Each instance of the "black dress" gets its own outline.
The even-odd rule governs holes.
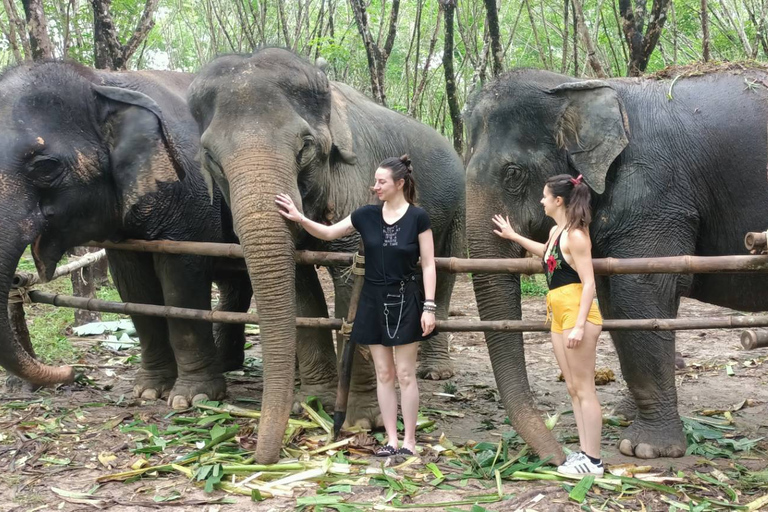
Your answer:
[[[351,216],[352,223],[362,237],[365,253],[365,278],[351,335],[352,342],[364,345],[380,344],[389,347],[408,344],[435,336],[436,330],[426,337],[422,337],[421,318],[423,309],[424,293],[421,274],[417,273],[420,253],[418,235],[430,228],[429,216],[422,208],[410,205],[403,216],[392,225],[384,222],[381,205],[367,205],[354,211]]]

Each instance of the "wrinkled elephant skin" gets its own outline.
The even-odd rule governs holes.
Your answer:
[[[189,105],[200,129],[203,167],[231,204],[236,233],[243,245],[260,315],[265,371],[264,418],[260,425],[257,461],[268,462],[276,460],[293,398],[293,353],[298,350],[303,397],[311,389],[330,400],[337,382],[336,358],[329,332],[295,332],[294,316],[327,316],[327,309],[314,269],[297,267],[292,263],[295,248],[353,252],[359,244],[356,235],[331,243],[320,243],[281,218],[273,201],[276,193],[289,193],[310,219],[334,224],[373,199],[369,190],[378,163],[385,158],[411,153],[418,190],[417,202],[430,213],[438,256],[461,255],[464,230],[464,174],[461,162],[445,138],[414,120],[384,108],[344,84],[329,81],[323,70],[282,49],[270,48],[248,55],[219,57],[203,69],[190,88]],[[375,379],[371,364],[357,351],[347,420],[369,425],[377,422]],[[445,334],[422,345],[421,372],[441,378],[453,374]],[[348,310],[350,286],[339,269],[333,269],[337,316]],[[454,278],[441,275],[437,286],[438,315],[445,319]]]
[[[0,275],[3,301],[22,251],[29,243],[40,275],[49,279],[66,250],[90,240],[159,239],[221,242],[236,242],[229,213],[218,191],[211,197],[195,158],[197,154],[197,127],[188,110],[184,97],[193,75],[168,72],[99,72],[73,63],[50,62],[12,67],[0,77],[0,223]],[[155,400],[166,394],[171,406],[185,409],[193,400],[222,398],[226,392],[222,369],[242,363],[243,326],[216,326],[216,337],[226,361],[219,362],[210,323],[135,316],[134,321],[141,342],[142,364],[133,389],[137,397]],[[245,312],[251,299],[247,276],[215,276],[214,259],[203,257],[109,251],[109,266],[123,301],[210,310],[211,281],[216,277],[222,293],[219,308]],[[19,349],[4,319],[0,321],[0,362],[6,369],[29,381],[41,383],[40,370]]]
[[[539,203],[546,178],[561,173],[582,174],[592,191],[593,222],[590,227],[594,257],[634,258],[643,257],[744,254],[744,232],[765,230],[768,193],[766,182],[768,98],[766,89],[745,87],[744,80],[765,81],[765,72],[756,69],[722,70],[675,79],[673,91],[669,80],[643,79],[583,81],[543,71],[515,70],[493,81],[470,99],[467,110],[468,142],[468,240],[472,257],[522,255],[492,235],[490,218],[497,212],[509,216],[514,228],[522,234],[545,242],[550,225]],[[644,458],[683,456],[687,445],[677,409],[674,332],[623,332],[611,333],[636,410],[633,424],[620,436],[620,452]],[[598,276],[597,289],[600,308],[605,318],[675,318],[681,295],[743,311],[763,311],[768,308],[765,290],[768,276],[728,274],[678,275],[674,274]],[[516,429],[536,416],[528,395],[521,337],[497,333],[486,336],[500,391]],[[483,319],[519,318],[519,287],[498,277],[477,275],[473,281]],[[554,450],[550,434],[526,428],[520,434],[542,454]]]

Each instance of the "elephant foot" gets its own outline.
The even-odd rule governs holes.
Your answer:
[[[448,361],[425,360],[421,362],[418,368],[418,377],[427,380],[444,380],[449,379],[454,376],[454,371],[452,362]]]
[[[174,410],[185,409],[197,402],[211,400],[222,400],[226,394],[226,381],[222,375],[217,374],[215,375],[188,375],[179,377],[169,395],[168,403]]]
[[[685,455],[687,446],[681,420],[677,418],[672,425],[651,425],[638,419],[624,431],[619,442],[619,450],[622,454],[643,459],[650,459],[662,457],[681,457]]]
[[[350,391],[350,395],[348,403],[346,418],[344,425],[346,427],[357,427],[370,430],[383,426],[383,422],[378,403],[376,388],[371,390],[359,391]]]
[[[173,387],[176,380],[176,374],[175,370],[153,370],[141,369],[136,376],[133,391],[134,397],[146,400],[158,400],[169,390]]]
[[[623,417],[627,420],[631,421],[635,419],[637,412],[637,408],[634,400],[631,395],[627,395],[612,409],[612,414]]]
[[[305,410],[301,407],[301,403],[306,403],[309,396],[317,397],[326,412],[330,414],[334,411],[336,396],[336,382],[332,382],[325,384],[303,384],[295,395],[293,407],[292,409],[294,414],[300,414]]]
[[[245,357],[244,353],[241,349],[240,351],[229,351],[218,355],[220,365],[223,372],[242,370]]]
[[[43,386],[36,385],[28,382],[15,375],[9,374],[5,381],[6,391],[12,392],[33,393],[42,388]]]

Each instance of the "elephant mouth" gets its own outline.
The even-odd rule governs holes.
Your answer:
[[[31,245],[31,252],[39,277],[42,282],[47,282],[51,280],[55,272],[57,263],[60,261],[64,254],[64,251],[47,241],[42,235],[38,235]]]

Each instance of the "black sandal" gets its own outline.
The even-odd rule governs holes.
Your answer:
[[[414,456],[415,454],[410,450],[404,447],[397,450],[397,455]]]
[[[389,445],[385,445],[377,450],[374,454],[377,457],[387,457],[392,456],[399,453],[398,449],[394,447]]]

